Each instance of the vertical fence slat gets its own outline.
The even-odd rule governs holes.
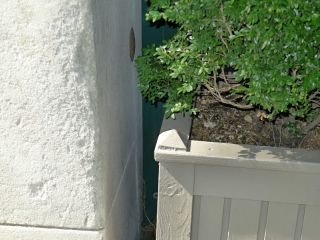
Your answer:
[[[298,211],[298,205],[293,204],[279,203],[270,202],[269,205],[268,216],[266,230],[266,239],[279,240],[293,240],[295,231]]]
[[[318,206],[306,206],[305,213],[304,222],[302,232],[302,240],[315,240],[320,239],[320,207]]]
[[[196,240],[209,240],[216,239],[220,240],[223,209],[224,199],[222,198],[202,196],[201,199],[200,209],[199,230],[198,237],[193,239]]]
[[[231,204],[231,208],[229,228],[229,239],[246,240],[256,240],[257,238],[258,227],[260,211],[260,202],[258,201],[243,200],[233,199]]]

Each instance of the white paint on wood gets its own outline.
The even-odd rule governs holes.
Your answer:
[[[228,240],[256,240],[257,238],[258,226],[259,220],[260,206],[260,202],[256,201],[244,200],[232,199],[231,206],[231,210],[229,228],[229,236]]]
[[[320,158],[320,151],[310,151],[306,150],[251,146],[220,143],[214,143],[195,141],[189,141],[186,150],[177,151],[169,146],[162,148],[156,148],[155,154],[156,160],[160,162],[160,172],[159,189],[165,193],[159,198],[158,209],[158,225],[160,221],[160,229],[158,229],[157,240],[178,239],[185,239],[190,240],[189,235],[181,236],[181,232],[178,226],[189,225],[190,219],[185,215],[193,215],[192,221],[192,240],[318,240],[320,235]],[[168,194],[171,185],[178,186],[176,182],[189,182],[183,186],[193,185],[193,190],[184,196],[185,200],[173,194]],[[182,205],[189,206],[182,215],[180,210]],[[196,195],[192,211],[192,195]],[[190,175],[195,178],[191,181],[186,178]],[[166,126],[166,131],[172,128]],[[183,204],[184,200],[188,204]],[[175,170],[171,169],[173,165]]]
[[[173,151],[163,150],[156,150],[156,161],[163,161],[186,163],[213,165],[262,169],[276,170],[288,172],[297,172],[320,173],[320,150],[308,150],[298,149],[280,148],[245,145],[241,145],[225,143],[219,143],[190,140],[189,143],[189,148],[187,152],[182,152],[176,155]]]
[[[159,135],[156,148],[163,149],[168,149],[176,151],[186,151],[187,147],[187,136],[181,134],[174,129],[173,130],[169,130],[164,132]]]
[[[266,228],[266,235],[265,240],[293,240],[295,231],[297,217],[298,211],[298,205],[292,204],[281,203],[277,203],[271,202],[273,203],[269,203],[268,218]]]
[[[221,233],[223,210],[224,199],[215,197],[202,196],[201,198],[199,226],[199,230],[198,237],[193,239],[204,240],[220,239]]]
[[[306,206],[305,213],[303,228],[302,232],[302,236],[301,240],[316,240],[320,239],[320,207],[316,206]]]
[[[320,174],[315,174],[297,173],[265,170],[216,166],[196,165],[195,170],[195,185],[194,190],[196,195],[201,195],[222,196],[232,198],[257,200],[260,201],[270,201],[290,203],[303,204],[320,205]]]
[[[166,240],[191,240],[191,230],[192,214],[193,196],[194,174],[194,167],[191,165],[168,164],[160,164],[159,178],[158,201],[157,233],[157,239]]]

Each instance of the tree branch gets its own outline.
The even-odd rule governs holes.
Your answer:
[[[319,95],[320,95],[320,92],[319,91],[315,91],[314,93],[310,95],[309,100],[311,100],[315,98]]]
[[[320,113],[314,120],[303,129],[303,132],[307,133],[314,129],[315,128],[320,124]]]
[[[244,110],[252,109],[253,107],[253,105],[249,104],[240,104],[227,99],[222,96],[221,95],[218,88],[217,87],[213,87],[208,84],[203,85],[206,87],[213,97],[215,97],[217,101],[222,103],[228,105],[235,107],[239,109],[246,109]]]
[[[220,9],[222,16],[222,21],[226,28],[230,36],[234,35],[233,34],[233,33],[228,23],[227,22],[227,21],[224,15],[224,7],[222,4]]]

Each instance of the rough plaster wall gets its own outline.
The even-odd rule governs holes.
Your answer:
[[[0,195],[0,224],[25,226],[48,226],[56,228],[87,229],[98,230],[106,227],[105,239],[136,239],[140,221],[141,131],[141,112],[140,97],[136,89],[136,73],[128,53],[128,39],[131,26],[135,28],[137,39],[137,49],[140,50],[140,0],[130,0],[39,0],[35,1],[21,0],[2,0],[0,6]],[[20,228],[15,228],[21,239],[29,239]],[[37,236],[41,236],[42,232],[36,228]],[[17,239],[13,235],[7,239]]]
[[[46,228],[29,227],[13,226],[0,226],[0,239],[3,240],[105,240],[104,235],[105,235],[103,231],[73,230],[66,229]]]
[[[101,128],[101,136],[105,136],[101,142],[102,146],[102,158],[106,159],[106,186],[109,193],[106,197],[106,229],[107,239],[114,240],[112,239],[122,240],[137,239],[139,230],[141,210],[141,192],[142,144],[142,122],[141,99],[136,87],[137,78],[134,63],[130,61],[129,52],[129,34],[132,26],[136,36],[136,55],[139,54],[141,47],[141,5],[140,0],[111,0],[106,3],[106,1],[94,1],[94,11],[95,38],[97,57],[98,81],[100,87],[98,88],[99,96],[99,109],[110,109],[107,111],[101,111],[101,122],[106,124],[106,127]],[[97,19],[97,16],[104,16],[104,18]],[[112,152],[107,150],[112,148]],[[114,123],[109,126],[108,123]]]
[[[95,121],[97,92],[95,84],[96,73],[90,2],[86,0],[59,0],[54,1],[40,0],[35,1],[19,0],[2,0],[0,6],[0,40],[1,44],[0,59],[0,172],[0,192],[4,193],[0,199],[0,222],[10,224],[58,226],[77,228],[94,228],[101,227],[102,222],[97,203],[95,184],[96,176],[95,168],[98,163],[96,156],[97,149],[96,145],[98,129]]]

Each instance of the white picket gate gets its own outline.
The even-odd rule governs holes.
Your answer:
[[[159,137],[154,156],[159,163],[159,183],[157,229],[157,240],[316,240],[320,240],[320,151],[311,151],[292,149],[261,147],[194,141],[188,140],[188,132],[189,120],[181,119],[179,123],[166,121]],[[177,125],[172,127],[172,123]]]

